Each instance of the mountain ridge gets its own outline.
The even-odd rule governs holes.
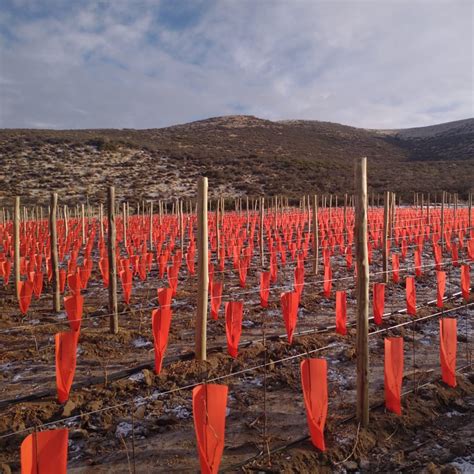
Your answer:
[[[139,129],[38,130],[32,129],[0,129],[0,160],[3,164],[4,186],[0,187],[0,202],[8,206],[13,196],[20,195],[28,202],[46,203],[52,190],[58,191],[65,202],[73,202],[88,197],[91,201],[104,200],[107,186],[116,185],[118,194],[127,199],[169,199],[179,197],[191,198],[195,196],[197,176],[206,175],[210,181],[210,196],[259,195],[283,194],[295,199],[303,194],[326,193],[351,193],[353,186],[353,159],[359,156],[368,156],[368,192],[394,191],[408,200],[414,191],[434,194],[442,190],[459,193],[462,199],[472,188],[474,180],[474,118],[426,127],[391,131],[365,129],[321,121],[271,121],[253,116],[231,115],[210,118],[163,128]]]

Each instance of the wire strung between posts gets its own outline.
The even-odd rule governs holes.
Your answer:
[[[306,435],[271,450],[269,454],[275,454],[294,447],[303,442],[310,439],[310,435]],[[243,467],[251,462],[255,461],[261,457],[263,453],[261,452],[238,464],[236,464],[222,470],[222,472],[232,472]],[[341,426],[356,418],[356,415],[351,415],[334,424],[336,427]],[[384,402],[379,402],[369,407],[370,412],[371,411],[384,406]],[[472,367],[472,364],[468,364],[456,370],[456,373],[460,373],[466,369]],[[418,390],[433,384],[436,381],[429,381],[417,387]],[[404,397],[414,391],[411,389],[401,393],[401,397]]]
[[[331,325],[324,328],[319,328],[295,332],[294,335],[299,336],[326,332],[331,329],[335,329],[336,325]],[[251,339],[242,341],[237,345],[240,347],[244,347],[264,340],[260,339]],[[395,310],[395,311],[384,313],[381,317],[389,317],[398,314],[402,314],[406,312],[406,308]],[[419,310],[429,306],[437,302],[437,299],[431,300],[423,304],[415,306],[418,311]],[[443,297],[443,301],[448,301],[454,299],[461,294],[461,292],[457,292]],[[56,346],[53,344],[46,344],[48,345],[36,349],[36,352],[41,352]],[[4,354],[15,353],[26,349],[24,347],[3,352]],[[278,334],[268,336],[272,339],[278,338],[279,339],[286,337],[286,334]],[[357,323],[349,323],[347,327],[352,327]],[[369,321],[374,319],[374,316],[368,317]],[[173,321],[181,321],[179,320],[173,319]],[[68,323],[64,320],[64,324]],[[50,323],[54,325],[58,323]],[[73,321],[79,321],[78,319]]]
[[[409,321],[400,325],[395,325],[380,331],[374,331],[368,335],[376,334],[400,327],[408,324],[412,324],[415,322],[420,321],[444,314],[460,310],[470,306],[474,303],[470,303],[463,305],[431,315],[415,319],[416,320]],[[253,343],[260,342],[262,341],[257,339],[255,340],[251,340],[240,343],[239,346],[240,347],[244,345],[249,345]],[[306,335],[311,331],[306,331],[304,334],[300,333],[296,333],[295,336],[302,335]],[[276,337],[280,338],[287,336],[285,334]],[[407,310],[399,310],[398,313],[402,312]],[[256,368],[252,368],[248,370],[253,370]],[[437,300],[433,300],[434,303]],[[421,309],[419,306],[417,309]],[[258,368],[262,366],[257,366]]]
[[[300,335],[306,335],[316,333],[322,333],[335,328],[332,324],[331,326],[314,330],[306,330],[295,333],[295,336]],[[1,332],[8,332],[12,330],[20,328],[33,329],[37,327],[44,326],[66,324],[70,321],[66,320],[60,322],[46,323],[42,325],[38,325],[34,326],[30,325],[21,327],[11,328],[5,331],[0,331]],[[391,316],[397,314],[403,314],[407,309],[402,309],[391,312],[382,314],[383,317]],[[416,307],[417,311],[434,303],[438,300],[432,300]],[[443,301],[453,299],[461,294],[461,291],[447,296],[443,297]],[[41,352],[55,346],[53,344],[49,344],[40,348],[36,348],[36,352]],[[253,340],[249,340],[239,343],[239,346],[244,346],[260,341],[257,339]],[[2,352],[5,354],[15,353],[26,349],[24,347]],[[282,338],[286,336],[284,333],[280,335],[272,335],[271,338]],[[83,318],[82,320],[92,319],[94,318],[103,317],[104,315],[92,316],[88,318]],[[185,318],[173,319],[176,322],[188,320]],[[175,304],[177,306],[186,306],[189,304],[181,304],[183,305]],[[77,319],[75,320],[71,320],[72,322],[81,321],[81,319]],[[355,323],[351,323],[348,327],[352,327]],[[369,321],[373,319],[373,317],[369,317]],[[168,306],[175,306],[173,305],[165,305]],[[88,329],[87,327],[82,329]]]
[[[332,344],[303,353],[290,356],[277,360],[255,366],[220,376],[208,379],[206,383],[212,383],[232,377],[240,375],[273,365],[295,359],[309,354],[323,351],[337,346],[338,344],[334,343]],[[63,423],[74,419],[123,407],[128,405],[134,401],[129,399],[128,401],[99,409],[64,418],[54,421],[38,425],[13,432],[8,433],[0,436],[0,440],[23,433],[27,432],[35,428],[40,428]],[[145,400],[149,400],[156,396],[160,397],[181,391],[191,389],[202,384],[202,382],[196,382],[198,383],[189,384],[181,387],[177,387],[161,393],[143,397],[142,401]]]
[[[418,266],[403,267],[399,268],[399,272],[406,272],[410,270],[433,268],[437,266],[443,267],[455,261],[461,264],[469,263],[471,259],[455,259],[445,260],[439,264],[435,263]],[[31,327],[37,328],[47,326],[51,326],[63,324],[68,321],[53,322],[43,323],[36,325],[31,324],[2,329],[0,333],[7,333],[14,330],[27,329]],[[319,285],[328,282],[335,282],[354,279],[354,275],[349,276],[313,281],[303,283],[305,287]],[[138,306],[138,307],[120,312],[119,315],[123,315],[154,308],[150,308],[146,306]],[[101,315],[89,316],[84,318],[73,320],[69,320],[72,322],[96,318],[102,318],[111,316],[116,313],[106,313]],[[293,282],[285,285],[273,286],[269,290],[291,290],[293,287]],[[260,288],[256,288],[251,290],[238,292],[238,297],[245,295],[260,293]],[[191,303],[179,303],[175,302],[168,305],[159,306],[163,308],[168,307],[189,306]],[[217,298],[229,298],[236,299],[235,292],[231,295],[222,295],[218,297],[209,296],[209,300]],[[388,272],[382,270],[369,273],[369,277],[379,276]],[[148,303],[159,300],[155,297],[144,301]],[[239,287],[232,287],[228,290],[239,289]],[[56,313],[47,313],[53,315]],[[274,302],[278,300],[271,300]],[[260,303],[253,303],[257,305]]]

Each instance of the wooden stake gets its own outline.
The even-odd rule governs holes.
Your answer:
[[[209,282],[208,271],[208,214],[207,210],[208,192],[208,179],[205,177],[200,177],[198,183],[198,211],[197,215],[198,225],[197,239],[198,251],[198,286],[197,309],[197,315],[195,339],[195,355],[197,360],[204,361],[207,359],[207,322],[208,300],[208,286]]]
[[[216,247],[217,261],[219,260],[220,256],[220,221],[219,223],[220,217],[220,200],[218,197],[216,204],[215,224],[216,238]]]
[[[368,338],[368,311],[369,289],[369,269],[367,243],[367,159],[364,157],[357,161],[356,165],[355,182],[355,189],[357,194],[355,216],[355,233],[356,249],[357,271],[357,418],[362,427],[366,428],[369,423],[369,397],[368,382],[369,361]]]
[[[314,194],[313,199],[313,250],[314,254],[313,267],[313,272],[316,276],[318,274],[319,262],[319,235],[318,212],[318,196]]]
[[[264,263],[264,197],[261,197],[260,200],[260,252],[261,268],[263,271]]]
[[[103,205],[104,204],[100,203],[99,212],[99,222],[100,236],[103,240],[104,236],[104,231],[103,220],[104,218]]]
[[[116,238],[115,215],[115,188],[111,186],[108,189],[108,248],[109,272],[109,284],[108,288],[109,292],[110,333],[117,334],[119,329],[118,320],[117,286],[116,257]]]
[[[58,194],[53,192],[51,196],[50,213],[50,234],[51,256],[52,273],[53,295],[53,312],[60,312],[60,289],[59,266],[57,239],[57,210]]]
[[[387,284],[389,280],[388,267],[388,250],[389,228],[390,192],[386,191],[384,194],[384,217],[383,240],[383,281]]]
[[[81,204],[81,210],[82,228],[82,244],[85,245],[85,208],[84,204]]]
[[[183,206],[183,202],[182,199],[179,203],[180,217],[180,243],[181,255],[184,255],[184,223]]]
[[[67,240],[69,230],[68,227],[68,222],[67,209],[67,205],[64,205],[64,217],[65,235],[65,236]]]
[[[150,201],[150,216],[149,223],[150,227],[149,232],[149,238],[150,242],[149,247],[152,252],[153,248],[153,201]]]
[[[15,290],[18,300],[19,298],[20,269],[20,197],[15,197],[14,214],[14,233],[13,237],[14,241],[14,266],[15,286]]]
[[[123,235],[123,239],[124,245],[126,248],[127,244],[127,206],[126,202],[123,202],[122,207],[122,217]]]
[[[345,247],[347,228],[347,203],[348,197],[347,193],[345,194],[344,195],[344,200],[343,219],[343,243]]]
[[[445,206],[446,192],[442,190],[441,212],[441,224],[440,222],[441,228],[440,227],[441,237],[441,248],[443,251],[444,247],[444,208]]]
[[[471,217],[472,215],[472,195],[470,192],[468,195],[468,225],[469,233],[472,229],[471,230],[472,223]]]

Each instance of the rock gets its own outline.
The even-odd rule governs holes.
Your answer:
[[[441,469],[441,474],[459,474],[460,471],[454,466],[448,465],[447,466],[443,466]]]
[[[62,416],[65,417],[70,417],[72,412],[76,407],[75,403],[70,400],[69,399],[65,405],[64,404]]]
[[[78,428],[80,429],[76,429],[69,431],[69,438],[72,439],[87,439],[89,436],[89,434],[87,430]]]
[[[5,463],[1,463],[3,464],[0,464],[0,470],[1,474],[11,474],[11,469],[9,465]]]
[[[164,415],[156,420],[157,425],[160,426],[165,426],[174,425],[178,423],[178,420],[174,417],[168,415]]]
[[[421,472],[424,474],[440,474],[441,471],[440,470],[437,465],[432,462],[431,462],[427,464]]]
[[[453,455],[457,457],[463,457],[466,453],[467,449],[465,444],[460,441],[455,443],[451,446],[450,450]]]
[[[356,462],[354,461],[347,461],[342,465],[349,471],[354,471],[358,469],[358,466]]]
[[[125,438],[131,434],[133,430],[132,424],[127,422],[121,422],[117,425],[115,433],[116,438],[120,439],[121,437]]]
[[[141,405],[135,410],[134,415],[137,419],[143,419],[145,414],[146,409],[145,405]]]
[[[153,385],[154,377],[151,371],[147,369],[143,369],[142,373],[143,373],[145,385],[149,386]]]
[[[88,411],[95,411],[101,409],[103,404],[102,401],[99,399],[95,400],[94,400],[88,403],[87,408]]]

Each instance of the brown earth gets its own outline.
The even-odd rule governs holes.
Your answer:
[[[69,402],[61,407],[55,400],[54,349],[52,337],[57,330],[68,330],[63,316],[50,314],[51,303],[47,293],[34,303],[26,318],[20,317],[10,289],[0,289],[0,462],[17,472],[19,468],[19,446],[26,432],[3,438],[6,434],[44,423],[61,426],[59,420],[73,416],[62,423],[70,428],[69,472],[78,473],[141,472],[197,472],[198,465],[192,417],[190,388],[181,388],[218,377],[225,377],[217,382],[229,385],[228,414],[226,422],[226,442],[221,468],[223,472],[441,472],[445,473],[468,472],[474,465],[470,441],[473,437],[474,379],[472,368],[464,368],[458,376],[458,387],[451,389],[440,381],[438,317],[370,337],[370,398],[373,405],[369,430],[359,430],[353,417],[355,409],[355,315],[354,282],[352,278],[335,282],[333,290],[346,288],[348,292],[348,336],[334,334],[334,297],[328,300],[322,296],[321,276],[311,276],[309,267],[296,332],[311,330],[319,332],[296,336],[292,345],[287,344],[278,296],[282,289],[272,289],[269,310],[259,308],[258,274],[253,267],[249,272],[247,290],[238,289],[238,279],[228,270],[225,274],[225,301],[239,293],[245,300],[243,343],[236,360],[227,355],[222,308],[218,321],[208,321],[209,360],[205,364],[175,358],[193,353],[196,282],[182,274],[178,287],[165,368],[160,376],[154,375],[150,317],[156,288],[163,285],[154,269],[145,283],[135,282],[130,306],[121,305],[120,334],[114,337],[107,330],[106,290],[102,287],[96,267],[85,296],[86,301],[75,380],[84,386],[72,390]],[[304,354],[320,348],[311,355],[328,359],[329,411],[326,432],[327,452],[319,453],[307,439],[307,428],[299,375],[300,357],[280,362],[281,358]],[[383,400],[383,339],[384,335],[402,335],[405,340],[405,358],[404,391],[417,390],[404,398],[402,417],[386,412],[380,404]],[[463,368],[471,361],[473,307],[448,312],[449,316],[458,318],[458,368]],[[437,308],[425,305],[435,298],[435,271],[428,268],[417,282],[418,317],[436,313]],[[404,285],[391,283],[387,291],[386,312],[394,313],[384,319],[382,329],[412,318],[395,312],[404,307]],[[1,405],[3,400],[36,393],[49,388],[52,394],[33,401]],[[449,268],[446,290],[448,294],[459,292],[459,268]],[[343,256],[334,257],[334,278],[352,277],[345,268]],[[278,286],[292,284],[293,264],[288,264],[279,274]],[[446,310],[464,305],[458,296],[446,304]],[[379,271],[380,252],[374,251],[373,272]],[[239,374],[229,375],[266,362],[271,365]],[[134,367],[132,371],[115,379],[114,375]],[[406,265],[413,261],[413,252],[410,248]],[[265,332],[266,344],[261,343]]]

